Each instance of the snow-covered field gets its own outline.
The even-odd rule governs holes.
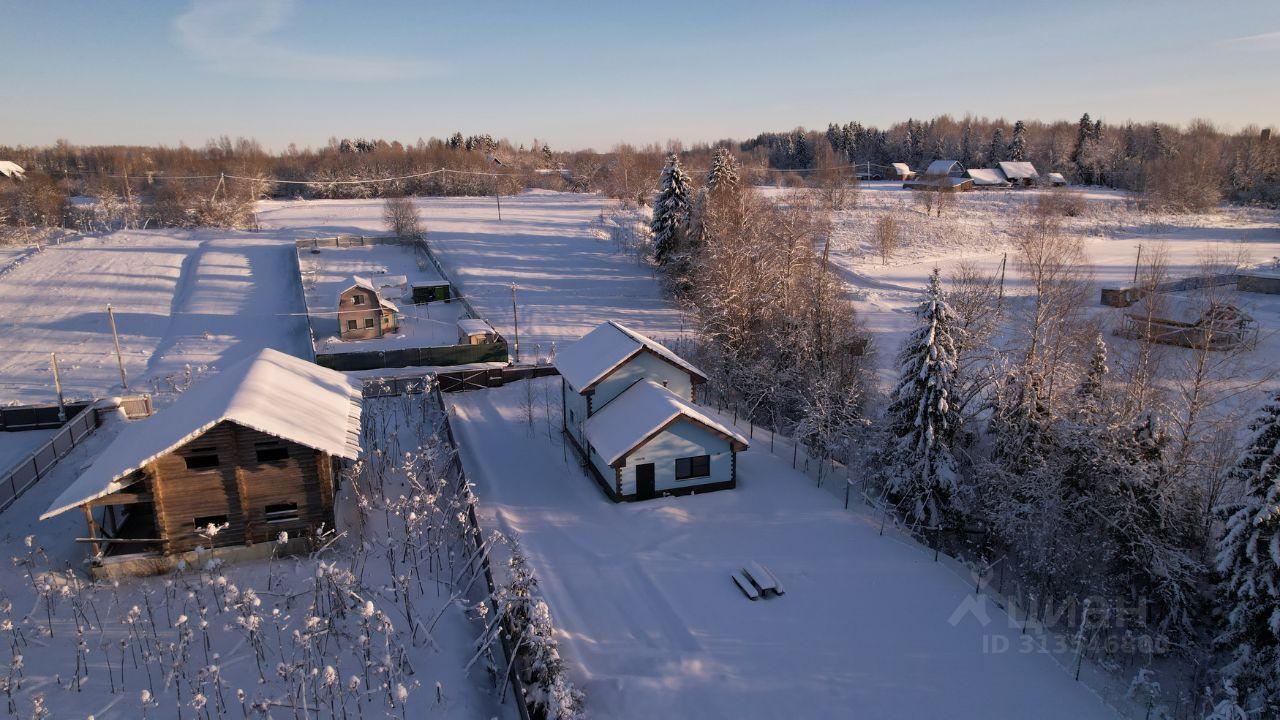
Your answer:
[[[186,381],[187,371],[227,363],[267,346],[305,357],[308,347],[301,291],[289,255],[294,249],[276,236],[207,230],[195,231],[125,231],[46,246],[0,276],[0,316],[8,320],[4,342],[0,348],[0,404],[55,402],[49,353],[57,352],[67,398],[99,397],[122,390],[106,309],[113,305],[130,391],[160,391]]]
[[[308,309],[316,336],[316,352],[337,353],[455,345],[458,341],[457,321],[463,309],[461,303],[434,302],[415,306],[407,285],[403,293],[394,287],[383,290],[383,296],[400,308],[401,322],[399,332],[376,339],[343,341],[339,337],[337,295],[351,286],[354,276],[362,276],[376,283],[383,275],[405,276],[410,283],[442,280],[431,264],[419,264],[410,248],[394,245],[367,245],[347,248],[319,248],[317,252],[303,250],[300,254],[300,264]]]
[[[558,378],[533,381],[534,426],[525,423],[526,381],[500,388],[448,396],[465,464],[480,494],[482,521],[518,536],[537,573],[561,634],[561,648],[595,718],[677,717],[724,718],[831,717],[900,718],[1104,718],[1115,714],[1046,652],[1021,652],[1026,642],[1000,609],[982,602],[979,614],[967,612],[973,584],[933,561],[932,553],[913,542],[879,532],[878,518],[844,510],[838,500],[760,444],[739,457],[739,488],[715,493],[626,504],[611,503],[560,443]],[[787,590],[785,596],[750,603],[733,585],[728,575],[753,559],[769,566]]]
[[[679,333],[683,327],[680,313],[663,297],[650,271],[615,250],[609,241],[601,239],[594,222],[612,202],[596,195],[563,193],[535,190],[502,199],[502,221],[498,220],[494,198],[415,198],[427,233],[427,242],[443,263],[451,281],[510,342],[514,337],[511,284],[516,283],[520,342],[527,354],[536,343],[545,355],[549,344],[573,341],[606,319],[617,319],[653,336],[664,337]],[[287,229],[301,237],[327,237],[342,233],[384,234],[381,200],[260,202],[258,220],[264,228]]]
[[[990,190],[959,194],[941,218],[926,216],[918,204],[922,193],[902,189],[897,182],[864,182],[852,208],[836,213],[831,255],[833,266],[846,282],[862,320],[873,333],[882,365],[890,363],[913,321],[911,314],[935,265],[947,278],[964,263],[997,277],[1003,256],[1008,252],[1005,287],[1008,295],[1028,294],[1027,280],[1019,273],[1011,246],[1013,231],[1031,201],[1048,190]],[[1083,215],[1064,219],[1064,230],[1080,237],[1092,276],[1091,302],[1097,303],[1099,288],[1131,286],[1139,244],[1148,260],[1156,247],[1164,249],[1171,279],[1194,275],[1207,255],[1244,256],[1256,264],[1280,256],[1280,214],[1273,210],[1231,207],[1200,215],[1169,215],[1143,211],[1129,193],[1099,188],[1072,189],[1085,203]],[[877,218],[894,211],[903,224],[903,246],[884,263],[872,246],[872,233]],[[1280,327],[1279,308],[1270,296],[1240,293],[1237,300],[1259,318],[1264,338]],[[1106,327],[1118,322],[1118,311],[1097,307]],[[764,194],[784,201],[788,191],[764,187]]]

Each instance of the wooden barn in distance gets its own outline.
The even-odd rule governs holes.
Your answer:
[[[903,187],[909,189],[942,192],[955,192],[968,191],[974,188],[974,180],[967,176],[965,169],[957,160],[933,160],[923,173],[903,183]]]
[[[165,410],[145,420],[130,423],[41,517],[42,521],[78,507],[89,525],[85,541],[93,551],[93,572],[98,577],[164,572],[183,560],[193,561],[198,546],[225,558],[306,550],[316,530],[334,528],[334,499],[343,460],[355,460],[360,450],[361,387],[343,374],[268,348],[194,385]],[[276,542],[283,531],[290,537],[283,546]]]
[[[353,276],[351,285],[339,294],[338,313],[340,336],[343,340],[379,338],[398,330],[398,318],[399,308],[393,303],[385,298],[380,290],[368,278]]]

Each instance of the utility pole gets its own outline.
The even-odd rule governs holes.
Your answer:
[[[107,312],[112,333],[114,345],[118,363],[122,386],[124,390],[128,390],[127,377],[123,361],[113,309],[110,303],[107,307]]]
[[[1142,246],[1140,243],[1137,248],[1137,257],[1135,261],[1135,267],[1133,279],[1133,283],[1136,285],[1138,281],[1141,255],[1142,250]]]
[[[516,283],[511,283],[511,290],[514,330],[514,343],[515,359],[518,364],[520,358],[519,353],[518,324],[518,315],[516,299]]]
[[[502,221],[501,209],[500,196],[500,192],[495,192],[495,199],[497,203],[498,220]]]
[[[1007,257],[1007,252],[1002,254],[1002,259],[1000,269],[998,304],[1002,303],[1003,299],[1003,295]]]
[[[67,419],[62,388],[60,380],[59,366],[57,362],[56,353],[50,353],[51,365],[58,401],[59,410],[58,415],[60,423],[65,423]]]

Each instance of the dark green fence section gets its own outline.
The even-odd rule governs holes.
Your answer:
[[[463,365],[472,363],[493,362],[507,363],[509,359],[507,342],[501,338],[499,342],[475,345],[459,345],[391,350],[327,354],[316,354],[315,362],[324,367],[341,371],[352,371],[393,368]]]

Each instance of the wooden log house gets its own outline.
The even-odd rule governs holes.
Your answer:
[[[147,420],[129,424],[42,516],[42,520],[79,507],[88,521],[85,541],[92,550],[95,567],[148,558],[179,558],[199,547],[211,550],[274,543],[283,531],[293,539],[289,550],[302,550],[317,530],[334,527],[334,496],[343,461],[358,457],[361,391],[358,385],[342,374],[268,348],[204,380],[179,397],[171,407]],[[164,569],[164,561],[139,564],[148,571]]]

